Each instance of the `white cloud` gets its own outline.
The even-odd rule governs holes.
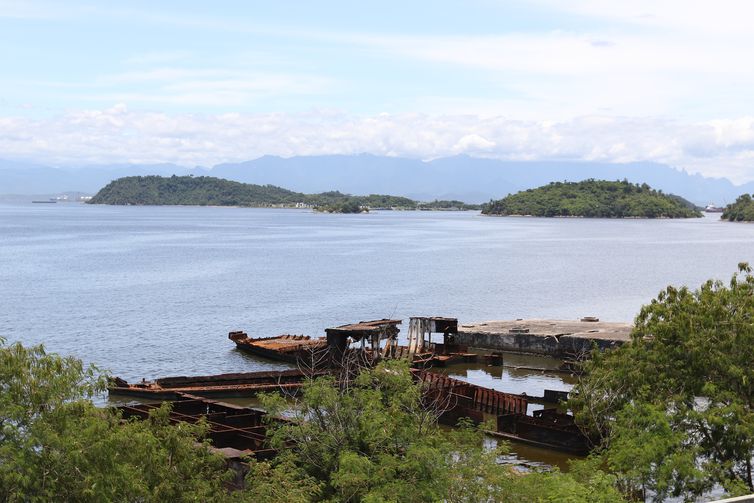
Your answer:
[[[582,27],[479,35],[382,35],[342,34],[343,42],[376,48],[395,58],[414,60],[420,64],[433,65],[436,71],[472,72],[475,78],[499,89],[500,105],[492,113],[538,120],[571,118],[579,115],[608,114],[629,116],[666,115],[691,119],[708,119],[754,113],[750,90],[754,85],[754,66],[745,64],[750,59],[754,36],[750,21],[754,16],[754,3],[725,0],[713,6],[700,2],[642,0],[635,2],[605,2],[585,0],[570,2],[539,0],[549,13],[565,11],[591,20]],[[474,99],[460,91],[450,99],[460,103]]]
[[[459,154],[505,159],[548,159],[626,162],[648,160],[666,163],[710,176],[726,176],[738,182],[754,179],[754,117],[696,122],[684,122],[662,118],[644,118],[588,116],[562,121],[531,121],[513,120],[498,116],[402,114],[359,116],[331,111],[318,111],[296,114],[246,114],[234,113],[210,115],[156,113],[130,110],[122,104],[107,109],[79,111],[47,119],[0,117],[0,156],[54,164],[133,163],[171,162],[187,165],[213,165],[217,163],[246,160],[269,154],[282,156],[368,153],[428,159]]]

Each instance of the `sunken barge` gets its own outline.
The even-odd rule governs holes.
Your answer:
[[[317,338],[303,335],[281,335],[269,337],[253,338],[243,331],[231,331],[227,337],[235,343],[237,349],[263,358],[290,363],[310,362],[314,359],[322,361],[317,355],[327,351],[336,357],[354,349],[361,351],[373,361],[381,359],[405,359],[411,361],[412,365],[424,368],[436,366],[441,367],[456,363],[484,360],[493,363],[502,362],[502,353],[493,351],[489,354],[469,353],[468,346],[457,344],[456,339],[459,333],[457,319],[442,317],[412,317],[409,322],[408,343],[400,346],[397,337],[400,331],[398,327],[403,320],[385,319],[365,321],[337,326],[325,329],[326,336]]]
[[[454,427],[461,418],[467,418],[479,425],[489,418],[494,420],[495,430],[487,430],[488,434],[505,439],[585,457],[589,452],[592,442],[578,427],[573,416],[559,411],[557,407],[551,407],[535,411],[528,416],[529,396],[507,393],[469,383],[440,374],[412,369],[415,379],[423,384],[425,391],[439,407],[442,412],[438,418],[441,423]],[[557,400],[562,397],[550,394],[550,399]]]
[[[230,340],[234,342],[239,350],[258,356],[274,360],[290,363],[296,363],[314,351],[325,349],[327,345],[323,337],[315,339],[305,335],[283,335],[260,338],[251,338],[244,331],[231,331],[228,336]]]
[[[406,344],[398,344],[401,320],[387,319],[364,321],[327,328],[324,337],[315,338],[301,335],[283,335],[274,337],[252,338],[242,331],[231,331],[228,336],[238,349],[257,356],[299,365],[296,369],[273,372],[258,372],[189,377],[179,376],[132,383],[116,378],[110,381],[110,394],[175,402],[176,414],[184,414],[180,408],[196,407],[190,402],[220,397],[247,397],[262,392],[296,393],[308,379],[331,372],[348,354],[356,354],[370,366],[383,359],[403,359],[409,362],[414,379],[421,384],[426,397],[440,411],[439,422],[455,426],[460,418],[468,418],[478,424],[492,418],[495,427],[491,434],[506,439],[579,455],[587,454],[591,445],[590,439],[583,435],[571,415],[558,411],[558,402],[567,398],[567,392],[548,390],[540,397],[507,393],[476,385],[428,370],[432,368],[472,361],[482,361],[494,365],[503,365],[502,351],[521,350],[523,336],[547,345],[564,343],[559,338],[525,332],[519,319],[511,332],[507,325],[459,330],[458,319],[441,317],[410,317]],[[147,414],[150,406],[139,406],[123,409],[124,414]],[[493,349],[492,353],[471,352],[469,347],[475,342],[488,343],[474,345]],[[530,403],[544,404],[547,408],[529,413]],[[497,338],[493,332],[505,328],[509,333]],[[269,454],[258,444],[254,444],[261,457]],[[585,333],[594,334],[591,322],[583,321],[591,327]],[[558,331],[549,324],[549,331]]]
[[[130,383],[120,378],[111,378],[108,391],[112,395],[125,396],[155,400],[176,400],[186,394],[196,395],[201,397],[220,398],[251,397],[259,393],[270,392],[285,392],[293,394],[303,385],[307,378],[316,377],[325,373],[323,372],[312,374],[296,370],[291,370],[225,374],[189,377],[185,376],[159,378],[149,381],[143,380],[137,383]]]

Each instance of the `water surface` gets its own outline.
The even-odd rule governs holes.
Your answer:
[[[364,319],[434,315],[458,317],[460,322],[532,317],[573,319],[590,314],[611,321],[631,321],[641,306],[668,284],[696,286],[708,278],[728,279],[740,261],[754,261],[754,225],[725,223],[713,218],[682,220],[609,220],[482,217],[476,212],[375,212],[363,215],[327,215],[309,211],[198,207],[111,207],[69,203],[50,205],[0,205],[0,336],[29,343],[44,343],[49,350],[78,356],[127,379],[281,368],[285,365],[254,359],[237,352],[227,337],[227,331],[241,329],[256,337],[298,332],[319,337],[326,327]]]

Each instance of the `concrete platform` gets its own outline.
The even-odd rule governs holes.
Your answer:
[[[602,350],[620,345],[630,340],[632,324],[597,321],[531,319],[519,319],[517,320],[491,321],[459,325],[459,334],[455,338],[457,344],[473,347],[510,352],[539,354],[562,358],[576,355],[591,350],[594,344]]]

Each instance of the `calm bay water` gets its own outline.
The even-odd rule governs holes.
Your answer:
[[[79,357],[128,380],[165,376],[279,369],[288,366],[238,353],[226,334],[239,328],[256,337],[296,332],[320,337],[326,327],[366,319],[420,315],[455,316],[462,322],[531,317],[575,319],[589,314],[610,321],[631,321],[640,308],[668,284],[697,286],[710,277],[727,281],[741,260],[754,263],[754,225],[723,223],[714,216],[690,220],[618,220],[491,218],[472,212],[376,212],[366,215],[324,215],[305,210],[175,207],[106,207],[70,203],[50,205],[0,205],[0,337],[29,344],[44,343],[48,350]],[[561,373],[463,364],[443,371],[465,380],[504,391],[541,396],[543,388],[569,390],[575,381]],[[566,467],[567,455],[514,443],[511,458]],[[554,362],[543,358],[507,355],[506,365],[545,368]]]
[[[325,327],[365,319],[419,315],[453,316],[464,322],[525,317],[574,318],[591,314],[610,321],[631,321],[640,308],[668,284],[696,286],[708,278],[729,279],[739,261],[754,261],[754,225],[723,223],[712,217],[682,221],[489,218],[470,212],[376,212],[366,215],[322,215],[310,211],[181,207],[113,207],[76,204],[38,205],[0,205],[0,334],[9,340],[45,344],[48,350],[75,355],[127,379],[281,368],[279,364],[254,359],[237,352],[226,334],[239,328],[256,337],[292,332],[321,336]]]

